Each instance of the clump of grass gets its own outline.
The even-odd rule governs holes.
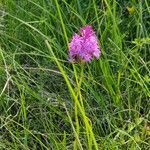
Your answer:
[[[150,104],[149,77],[150,73],[149,66],[149,34],[150,28],[148,20],[149,19],[150,7],[147,0],[136,2],[132,1],[127,3],[121,2],[104,0],[99,2],[92,0],[88,1],[78,0],[63,1],[54,0],[50,1],[42,0],[37,1],[33,0],[22,1],[12,0],[8,0],[2,3],[5,10],[5,14],[3,21],[5,26],[3,32],[0,32],[0,106],[0,149],[92,149],[149,149],[150,122],[149,113]],[[73,33],[86,24],[92,25],[96,32],[100,42],[102,54],[100,59],[85,65],[83,72],[81,64],[71,64],[67,62],[68,48],[68,43]],[[128,8],[133,8],[131,13]],[[0,10],[1,15],[4,10]]]

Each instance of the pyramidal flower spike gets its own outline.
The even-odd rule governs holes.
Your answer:
[[[100,56],[100,49],[98,44],[98,40],[94,31],[90,25],[88,25],[80,29],[80,34],[75,33],[72,38],[70,43],[69,44],[69,58],[70,62],[89,62],[95,58],[98,59]]]

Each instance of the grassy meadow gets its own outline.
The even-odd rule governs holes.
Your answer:
[[[0,0],[0,150],[102,150],[150,150],[150,0],[131,0],[127,1],[119,0]],[[91,25],[95,31],[98,38],[101,51],[101,56],[99,60],[94,60],[89,63],[84,64],[78,63],[70,63],[68,60],[68,45],[74,33],[78,33],[80,28],[86,25]]]

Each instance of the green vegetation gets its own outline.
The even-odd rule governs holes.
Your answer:
[[[150,68],[150,4],[148,0],[133,0],[129,1],[105,0],[8,0],[4,1],[0,1],[0,150],[48,150],[52,149],[57,150],[79,150],[124,150],[128,149],[135,150],[146,150],[150,149]],[[74,33],[87,24],[92,25],[98,37],[102,53],[100,59],[87,64],[72,64],[68,62],[68,43]]]

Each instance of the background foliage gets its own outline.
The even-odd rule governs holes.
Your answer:
[[[93,142],[88,139],[88,131],[91,129],[97,144],[98,149],[150,149],[150,119],[149,115],[150,103],[149,78],[150,72],[149,68],[150,62],[150,3],[146,0],[115,1],[105,0],[38,0],[8,0],[6,1],[1,1],[0,8],[0,149],[42,149],[96,149]],[[79,28],[87,24],[92,25],[98,37],[102,53],[100,60],[85,64],[83,77],[81,79],[81,64],[70,64],[68,61],[68,44],[74,32],[78,32]],[[90,127],[87,129],[82,115],[78,107],[75,107],[74,98],[71,94],[66,82],[65,77],[67,78],[73,89],[74,93],[78,93],[82,98],[84,106],[82,107]],[[78,81],[82,79],[81,87],[78,87]],[[79,124],[79,130],[75,135],[74,127],[76,131]],[[49,42],[51,47],[45,43],[46,39]],[[60,69],[58,65],[62,67],[64,74]]]

